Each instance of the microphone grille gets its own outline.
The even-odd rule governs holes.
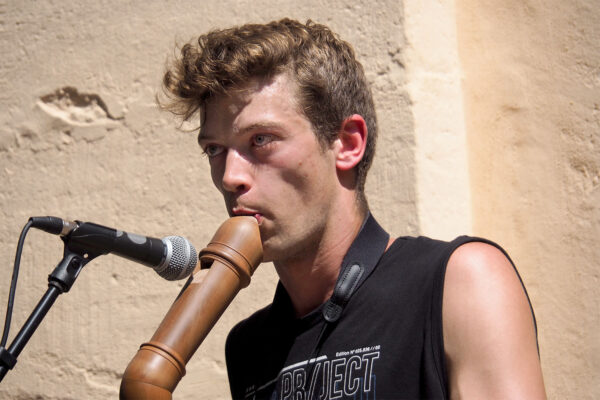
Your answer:
[[[165,260],[166,266],[156,270],[160,276],[168,280],[177,280],[185,278],[192,273],[197,263],[198,258],[196,250],[192,244],[186,239],[180,236],[169,236],[162,239],[163,242],[167,245],[168,253]]]

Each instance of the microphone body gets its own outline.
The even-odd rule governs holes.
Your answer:
[[[185,366],[229,304],[240,290],[249,284],[251,276],[262,259],[262,247],[257,222],[254,217],[231,217],[217,231],[208,246],[200,252],[201,265],[197,267],[189,281],[175,301],[150,341],[143,344],[124,372],[120,389],[120,400],[147,398],[152,399],[171,399],[172,393],[185,373]],[[211,267],[205,274],[199,273],[200,269]]]
[[[65,221],[56,217],[31,217],[32,226],[50,233],[63,236],[68,248],[72,251],[82,254],[87,254],[94,257],[111,253],[145,265],[152,268],[165,279],[172,280],[182,279],[190,275],[196,265],[197,257],[196,250],[187,239],[179,236],[171,236],[160,239],[129,233],[93,223],[76,221],[77,222]]]
[[[166,247],[160,239],[142,236],[121,231],[93,223],[85,222],[79,224],[77,228],[72,231],[69,236],[69,247],[73,250],[91,253],[101,255],[111,253],[140,263],[149,267],[153,267],[161,264],[166,256]]]

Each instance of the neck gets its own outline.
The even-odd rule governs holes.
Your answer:
[[[351,213],[346,213],[333,219],[325,229],[319,241],[312,248],[302,252],[302,256],[298,258],[278,261],[274,264],[280,279],[291,299],[297,317],[304,316],[328,300],[333,292],[340,270],[343,259],[359,231],[366,213],[356,210]]]

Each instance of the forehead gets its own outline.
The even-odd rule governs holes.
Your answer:
[[[199,139],[220,135],[225,131],[237,130],[242,129],[246,126],[264,123],[282,123],[300,119],[307,120],[301,112],[296,99],[296,88],[294,82],[285,74],[280,74],[270,79],[253,79],[243,86],[230,91],[225,94],[220,94],[208,100],[204,108]]]

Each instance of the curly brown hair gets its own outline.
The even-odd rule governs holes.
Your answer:
[[[159,101],[161,107],[181,116],[184,122],[188,120],[204,107],[207,101],[213,96],[243,87],[252,78],[270,78],[286,71],[295,81],[297,88],[297,102],[301,110],[311,123],[318,139],[323,146],[330,144],[335,140],[344,120],[354,114],[359,114],[365,119],[368,131],[366,150],[363,158],[357,166],[357,189],[359,203],[366,208],[364,188],[367,173],[373,159],[377,134],[377,122],[371,91],[362,66],[357,60],[352,46],[341,39],[326,26],[309,21],[305,24],[289,19],[284,19],[264,24],[249,24],[222,30],[212,31],[199,37],[196,43],[185,44],[181,49],[180,54],[168,67],[163,79],[163,88],[167,98]]]

